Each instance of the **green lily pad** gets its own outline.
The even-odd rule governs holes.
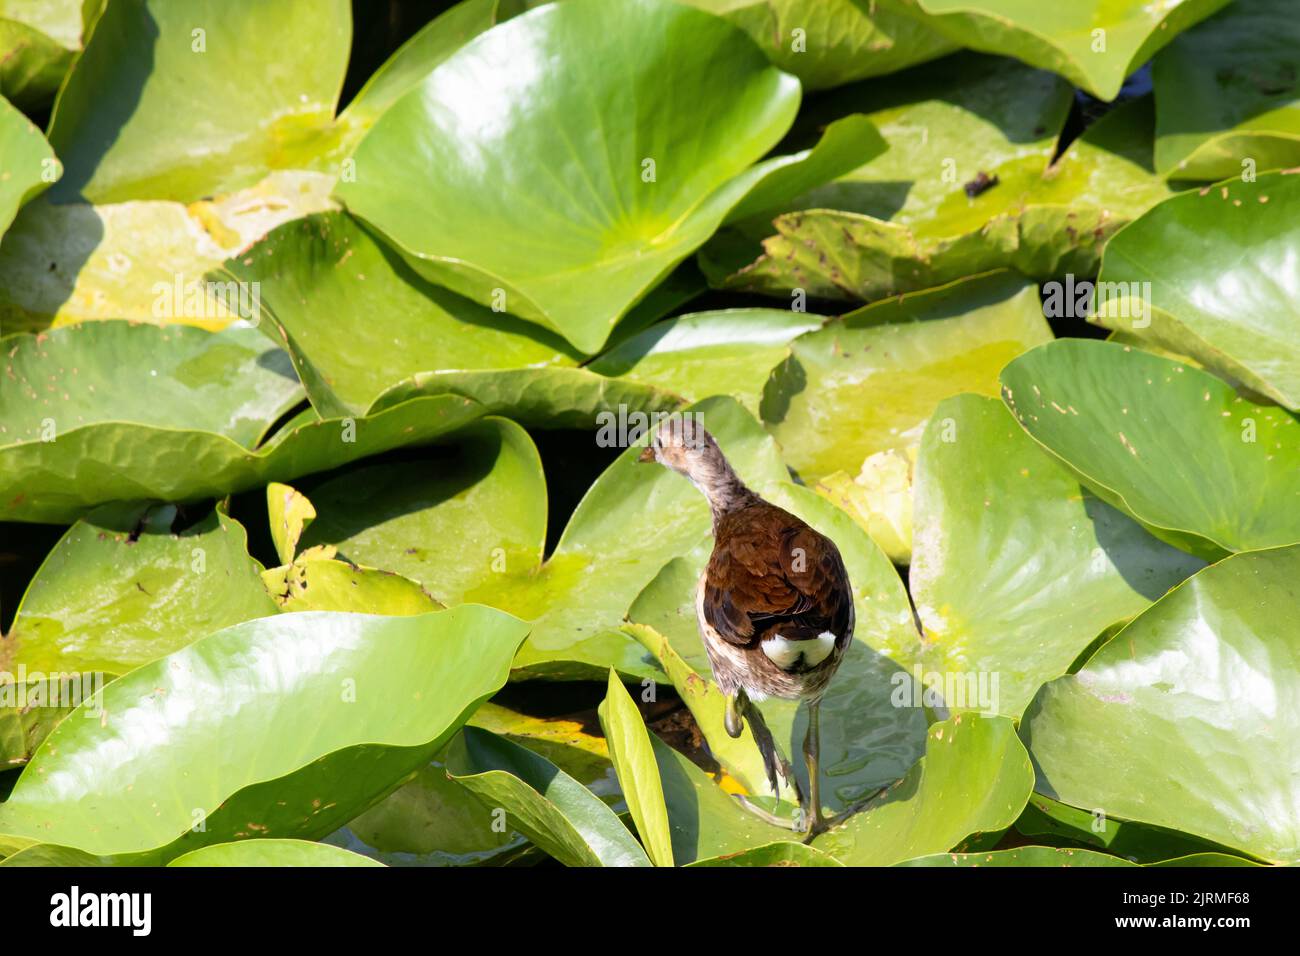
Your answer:
[[[1187,193],[1159,205],[1116,235],[1104,254],[1093,321],[1152,345],[1184,354],[1292,410],[1300,410],[1300,281],[1294,267],[1296,220],[1300,213],[1300,175],[1263,175],[1253,182],[1232,182]]]
[[[923,753],[927,721],[925,709],[895,702],[895,687],[908,679],[898,665],[881,654],[881,649],[916,641],[909,600],[895,569],[865,533],[840,511],[809,490],[785,483],[762,489],[770,501],[794,513],[838,544],[853,587],[857,619],[854,640],[822,702],[821,745],[824,803],[834,812],[851,805],[875,790],[902,777]],[[738,739],[731,739],[723,727],[724,700],[710,674],[710,668],[697,627],[695,605],[696,584],[712,546],[709,541],[688,557],[671,561],[641,593],[628,612],[629,631],[655,655],[696,720],[713,756],[751,793],[767,798],[771,789],[749,726]],[[758,705],[778,746],[794,759],[795,772],[806,792],[806,774],[800,756],[807,725],[806,709],[796,702],[771,699]],[[783,788],[782,799],[792,800],[792,791]]]
[[[610,749],[611,758],[636,828],[650,861],[657,866],[674,866],[673,846],[665,797],[654,750],[651,745],[652,735],[646,728],[639,712],[615,671],[610,669],[606,696],[599,708],[600,722]]]
[[[1289,0],[1238,0],[1212,18],[1182,34],[1155,58],[1152,74],[1158,105],[1155,165],[1164,174],[1181,179],[1218,180],[1242,175],[1248,160],[1253,171],[1300,165],[1300,23]]]
[[[996,375],[1008,361],[1051,338],[1034,285],[1012,273],[998,273],[875,304],[831,322],[791,343],[792,357],[775,370],[763,393],[762,416],[782,448],[786,460],[807,483],[839,470],[857,474],[867,456],[889,449],[901,450],[917,443],[930,415],[941,399],[964,391],[996,395]]]
[[[1001,374],[1004,400],[1032,437],[1059,458],[1098,497],[1135,518],[1160,538],[1208,559],[1232,552],[1300,542],[1300,425],[1284,410],[1249,403],[1219,378],[1189,366],[1116,343],[1073,339],[1043,345],[1011,362]],[[1195,467],[1187,464],[1195,449]]]
[[[40,109],[51,99],[76,54],[81,49],[83,0],[6,0],[0,7],[0,96],[25,109]]]
[[[177,508],[165,505],[154,507],[105,506],[74,525],[57,544],[27,588],[8,636],[0,641],[0,658],[6,671],[22,665],[28,673],[101,672],[117,676],[170,653],[215,630],[277,612],[259,577],[260,566],[248,555],[245,529],[217,509],[186,529],[173,531]]]
[[[543,557],[547,512],[546,491],[540,458],[527,432],[509,420],[489,417],[462,430],[436,464],[421,461],[356,468],[313,489],[310,497],[318,514],[301,539],[304,547],[331,546],[345,560],[394,572],[421,583],[439,602],[462,603],[470,591],[477,589],[503,574],[536,570]],[[457,557],[448,561],[448,545]]]
[[[1200,561],[1152,537],[1138,524],[1080,488],[1074,476],[1030,439],[998,400],[963,394],[941,402],[926,431],[917,463],[915,487],[916,526],[909,587],[924,636],[909,629],[906,645],[878,644],[883,651],[914,674],[924,687],[934,686],[950,710],[995,713],[1018,719],[1042,684],[1065,673],[1076,658],[1106,627],[1130,619],[1202,566]]]
[[[308,409],[266,439],[265,432],[303,393],[283,354],[252,328],[233,328],[215,334],[192,328],[98,322],[5,339],[8,386],[28,400],[7,405],[0,426],[0,505],[6,520],[68,522],[105,501],[188,501],[217,496],[331,467],[397,447],[431,440],[480,417],[482,408],[453,394],[415,399],[364,418],[322,419]]]
[[[925,755],[899,782],[842,825],[814,839],[813,846],[851,866],[884,866],[951,849],[973,834],[998,831],[1010,826],[1021,812],[1033,788],[1033,769],[1009,719],[967,714],[930,726]]]
[[[475,793],[486,809],[504,809],[512,826],[553,857],[568,866],[650,866],[645,852],[611,809],[584,786],[543,757],[490,732],[470,727],[462,731],[464,760],[448,770],[452,778]]]
[[[1234,555],[1196,574],[1132,622],[1077,672],[1045,686],[1026,715],[1021,730],[1040,770],[1040,791],[1075,807],[1101,808],[1107,815],[1178,830],[1275,862],[1300,862],[1300,822],[1293,801],[1298,764],[1292,743],[1297,732],[1297,625],[1293,611],[1300,594],[1300,548],[1290,547]]]
[[[1182,31],[1223,7],[1228,0],[1176,0],[1172,3],[1152,4],[1139,0],[1081,0],[1071,3],[1042,4],[1018,0],[912,0],[929,18],[926,23],[966,46],[1014,58],[1060,74],[1102,100],[1114,100],[1126,78]]]
[[[90,320],[125,319],[162,324],[179,323],[218,331],[241,318],[256,322],[261,308],[258,287],[226,285],[230,277],[207,277],[208,273],[278,224],[334,206],[328,195],[333,180],[317,172],[276,172],[247,189],[189,205],[166,201],[144,201],[102,205],[78,203],[59,205],[43,199],[24,208],[0,248],[0,319],[9,331],[33,330]]]
[[[822,298],[871,301],[904,292],[929,288],[992,269],[1011,268],[1038,279],[1094,274],[1107,237],[1172,192],[1150,166],[1154,119],[1150,97],[1120,106],[1090,128],[1051,163],[1069,101],[1068,88],[1051,75],[968,53],[949,61],[957,78],[926,68],[885,89],[874,83],[856,95],[891,146],[883,156],[798,200],[770,226],[766,220],[746,223],[707,246],[701,256],[705,272],[714,286],[784,296],[794,288]]]
[[[363,414],[387,389],[421,372],[494,370],[574,364],[579,356],[559,337],[426,282],[391,249],[345,213],[328,211],[279,226],[249,250],[225,263],[224,271],[236,281],[258,284],[265,327],[285,343],[314,406],[325,415]]]
[[[959,44],[926,25],[921,18],[909,12],[905,4],[888,0],[877,0],[868,6],[853,0],[687,0],[692,5],[724,17],[747,32],[776,66],[799,77],[806,89],[833,87],[859,79],[891,73],[950,52]]]
[[[751,413],[757,414],[763,384],[772,368],[788,356],[788,343],[798,336],[821,327],[824,318],[796,311],[771,309],[734,309],[685,315],[656,324],[598,357],[586,367],[599,374],[653,386],[695,401],[714,395],[729,395],[740,401]]]
[[[832,857],[813,847],[802,843],[788,842],[778,842],[731,854],[695,861],[686,865],[697,867],[838,867],[844,866]]]
[[[382,863],[337,847],[308,841],[287,839],[250,839],[234,842],[210,845],[184,854],[170,861],[167,866],[174,867],[383,867]]]
[[[442,746],[479,703],[504,683],[511,659],[527,628],[522,622],[488,608],[467,606],[416,617],[387,617],[320,612],[275,615],[220,631],[112,682],[101,693],[102,721],[64,720],[35,755],[0,810],[0,833],[64,845],[125,862],[158,864],[202,846],[254,836],[314,839],[323,836],[386,794]],[[282,729],[268,738],[271,724]]]
[[[1137,865],[1123,858],[1091,850],[1037,846],[1028,846],[1007,850],[971,853],[946,853],[934,854],[905,861],[895,865],[906,867],[976,868],[988,867],[1131,867]]]
[[[36,127],[0,96],[0,238],[5,235],[20,207],[44,190],[61,171],[52,149]]]
[[[876,132],[860,117],[827,134],[825,147],[751,166],[779,140],[793,119],[799,100],[799,81],[773,67],[745,34],[719,18],[663,0],[634,0],[614,6],[599,0],[575,0],[546,6],[498,26],[452,55],[384,114],[355,151],[356,181],[341,181],[335,193],[351,210],[386,233],[427,278],[486,305],[494,305],[558,332],[587,355],[600,349],[619,319],[734,212],[756,214],[859,164],[882,147]],[[726,96],[716,95],[717,75],[728,76]]]
[[[54,105],[48,137],[67,169],[53,195],[60,203],[81,200],[97,203],[160,199],[188,202],[250,186],[274,169],[303,168],[320,148],[321,133],[332,123],[352,41],[350,8],[346,0],[291,0],[270,4],[255,0],[144,0],[138,3],[108,3],[96,22]]]

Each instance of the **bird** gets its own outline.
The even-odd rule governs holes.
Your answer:
[[[740,737],[747,720],[763,759],[768,782],[779,798],[781,781],[786,782],[798,796],[800,811],[791,820],[770,812],[743,795],[737,797],[745,808],[769,823],[814,836],[832,827],[866,800],[838,816],[824,816],[820,798],[820,703],[854,635],[855,613],[851,582],[837,545],[795,515],[767,501],[745,485],[697,414],[676,415],[657,425],[637,460],[658,463],[691,481],[707,500],[711,512],[714,547],[696,589],[697,622],[715,681],[725,700],[724,727],[732,738]],[[789,762],[780,754],[756,704],[768,697],[801,701],[807,705],[808,723],[802,749],[809,787],[805,796]]]

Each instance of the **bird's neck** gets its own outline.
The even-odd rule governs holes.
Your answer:
[[[750,504],[758,498],[743,482],[725,459],[720,456],[702,456],[693,461],[686,475],[707,498],[715,526],[723,515]]]

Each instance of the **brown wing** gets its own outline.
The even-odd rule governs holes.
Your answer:
[[[742,646],[751,644],[776,628],[788,639],[812,638],[828,630],[845,643],[851,636],[853,607],[847,572],[835,544],[791,514],[764,502],[724,516],[715,530],[715,548],[706,573],[703,609],[706,620],[725,641]]]

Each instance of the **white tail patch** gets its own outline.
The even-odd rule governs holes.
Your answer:
[[[763,641],[760,646],[763,652],[782,670],[790,671],[801,667],[815,667],[827,658],[833,650],[837,639],[835,635],[825,630],[814,639],[793,641],[777,635]]]

